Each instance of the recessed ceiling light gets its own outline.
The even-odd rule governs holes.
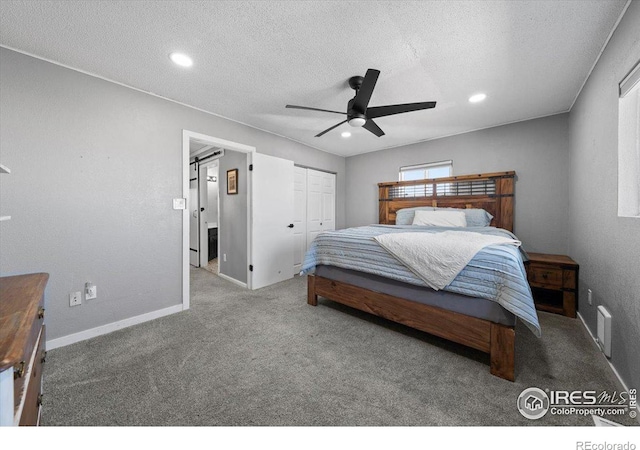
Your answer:
[[[342,131],[341,135],[343,138],[347,138],[351,136],[351,133],[347,131],[343,132]]]
[[[191,67],[193,64],[193,60],[188,56],[184,54],[174,52],[169,55],[170,59],[176,64],[183,67]]]
[[[482,101],[486,99],[486,94],[482,93],[479,93],[474,95],[469,98],[469,102],[473,103],[477,103]]]

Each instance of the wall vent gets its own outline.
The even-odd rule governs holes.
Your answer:
[[[611,316],[607,309],[603,306],[598,306],[597,311],[597,342],[601,349],[607,357],[611,357]]]

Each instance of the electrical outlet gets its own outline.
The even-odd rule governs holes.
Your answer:
[[[76,292],[70,293],[69,297],[69,301],[70,307],[72,306],[76,306],[81,305],[82,301],[82,293],[80,291]]]
[[[86,283],[85,284],[85,299],[88,300],[97,298],[97,286],[89,282]]]
[[[588,289],[587,294],[587,300],[589,305],[592,305],[593,303],[593,294],[591,289]]]

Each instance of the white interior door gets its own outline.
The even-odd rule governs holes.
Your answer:
[[[294,166],[292,161],[252,152],[251,190],[252,194],[251,233],[251,256],[250,265],[254,268],[250,273],[252,289],[256,289],[292,278],[293,256],[293,239],[294,181]]]
[[[307,169],[307,238],[306,247],[308,247],[313,240],[322,230],[322,222],[323,210],[322,205],[323,195],[322,191],[323,183],[323,173],[315,170]]]
[[[197,164],[191,164],[189,167],[189,199],[188,204],[190,229],[189,230],[190,255],[189,256],[190,264],[199,268],[199,216],[198,181]]]
[[[307,195],[307,169],[299,167],[294,167],[294,215],[293,222],[294,226],[293,230],[294,248],[294,266],[293,275],[299,274],[307,248],[306,237],[306,219],[307,211],[306,207]]]
[[[315,237],[321,232],[335,229],[335,183],[336,175],[331,173],[323,172],[311,169],[307,169],[307,223],[306,251]]]
[[[329,173],[323,173],[322,180],[322,216],[321,225],[323,231],[331,230],[335,230],[335,183],[336,175]]]
[[[200,266],[207,266],[208,262],[208,228],[207,224],[208,210],[208,202],[209,204],[208,196],[207,167],[199,166],[199,215],[199,248],[198,246],[199,254]]]

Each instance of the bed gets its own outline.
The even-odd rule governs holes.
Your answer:
[[[505,245],[490,245],[482,248],[448,286],[436,289],[416,271],[398,260],[398,255],[390,253],[385,239],[403,239],[410,242],[419,237],[433,241],[434,236],[446,236],[442,232],[454,235],[461,232],[517,239],[513,233],[514,189],[515,172],[493,173],[414,181],[379,183],[379,224],[321,233],[314,241],[305,258],[302,273],[308,276],[308,305],[317,306],[319,296],[473,348],[489,354],[490,373],[510,381],[515,381],[515,323],[521,319],[538,337],[540,332],[535,309],[523,264],[527,257],[520,247]],[[464,229],[412,225],[410,220],[426,214],[418,211],[445,210],[450,211],[463,211],[471,226]],[[486,221],[483,228],[474,222],[475,212],[485,211]]]

